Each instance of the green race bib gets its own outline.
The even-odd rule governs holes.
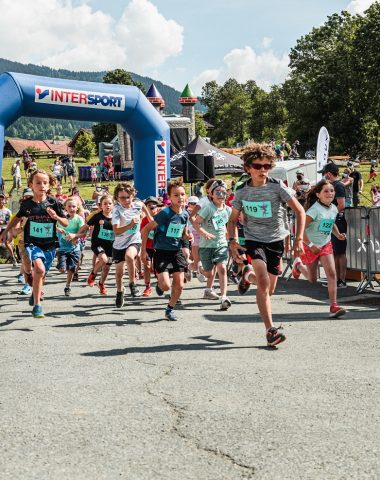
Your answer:
[[[271,202],[269,201],[255,202],[242,200],[244,212],[248,215],[252,217],[259,218],[272,218],[272,213]]]
[[[244,246],[245,246],[245,238],[243,237],[239,237],[238,240],[239,245]]]
[[[40,223],[32,221],[30,223],[30,235],[31,237],[40,238],[53,238],[54,224],[52,223]]]
[[[181,238],[185,227],[185,225],[174,223],[170,223],[169,227],[168,227],[166,236],[172,238]]]
[[[148,235],[148,238],[152,240],[154,240],[155,230],[151,230]]]
[[[335,221],[331,219],[322,219],[319,224],[318,232],[328,235],[330,234],[333,228]]]
[[[115,237],[113,230],[108,229],[104,229],[102,226],[99,231],[98,238],[103,240],[114,241]]]
[[[226,212],[222,212],[217,214],[212,217],[212,222],[216,231],[217,230],[223,229],[228,220],[228,216],[227,216]]]
[[[127,234],[130,235],[134,234],[138,231],[139,227],[140,224],[138,223],[136,224],[131,228],[126,231]]]

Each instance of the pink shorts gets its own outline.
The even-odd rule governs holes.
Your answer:
[[[331,241],[322,247],[320,251],[316,254],[311,251],[310,247],[304,243],[303,245],[304,247],[304,251],[305,253],[300,256],[301,260],[304,265],[308,265],[312,264],[317,261],[319,257],[331,254],[333,254],[333,249]]]

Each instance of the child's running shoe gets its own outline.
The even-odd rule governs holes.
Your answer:
[[[342,316],[346,314],[347,312],[347,310],[335,303],[330,306],[330,310],[329,317],[332,318],[337,318]]]
[[[131,283],[129,286],[132,298],[136,298],[141,296],[141,292],[138,288],[134,283]]]
[[[221,303],[220,308],[221,311],[225,311],[232,306],[230,299],[229,301],[228,297],[225,297],[221,299]]]
[[[145,291],[144,289],[143,295],[144,297],[148,297],[152,295],[152,288],[150,286],[146,286]]]
[[[219,296],[215,291],[214,289],[206,289],[205,288],[203,297],[204,299],[215,300],[219,300]]]
[[[76,273],[74,273],[72,280],[73,281],[79,281],[79,275],[76,271]]]
[[[31,287],[26,283],[22,288],[19,293],[19,295],[23,295],[24,296],[29,295],[31,291]]]
[[[248,291],[251,285],[251,283],[246,281],[246,276],[249,272],[253,271],[253,269],[252,265],[245,265],[242,271],[242,275],[240,280],[238,284],[238,293],[241,295],[245,295]]]
[[[271,327],[271,328],[267,330],[266,338],[267,340],[267,344],[269,347],[273,347],[286,340],[286,336],[278,331],[284,327],[281,326],[279,327]]]
[[[103,295],[107,295],[107,289],[105,287],[104,283],[100,283],[99,281],[98,285],[99,289],[99,293]]]
[[[292,276],[296,279],[298,279],[300,277],[301,273],[298,268],[301,264],[302,266],[302,260],[298,257],[297,256],[294,260],[292,270]]]
[[[94,287],[96,279],[96,275],[95,275],[92,270],[87,279],[87,283],[89,285],[87,286]]]
[[[65,287],[64,290],[64,295],[68,297],[69,296],[71,295],[71,288],[69,287]]]
[[[161,297],[162,296],[164,295],[164,291],[159,287],[158,282],[155,288],[157,295]]]
[[[24,276],[21,272],[19,275],[18,273],[17,279],[18,283],[24,283]]]
[[[44,318],[44,316],[41,305],[38,304],[33,307],[32,314],[34,318]]]
[[[197,271],[196,275],[199,282],[202,283],[206,283],[207,280],[204,274],[201,273],[200,269],[203,268],[202,263],[203,262],[199,261],[197,267]]]
[[[188,269],[188,270],[184,272],[184,275],[186,282],[190,282],[192,279],[192,273],[190,269]]]
[[[176,315],[174,310],[170,308],[166,308],[165,313],[165,318],[170,321],[177,321],[178,319]]]
[[[124,304],[124,288],[122,292],[117,291],[115,304],[117,308],[122,308]]]
[[[12,264],[14,268],[17,268],[18,267],[18,263],[16,257],[12,257]]]

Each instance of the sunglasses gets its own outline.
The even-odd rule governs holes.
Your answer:
[[[223,197],[227,196],[227,192],[226,191],[216,190],[215,193],[217,197]]]
[[[258,170],[265,169],[263,170],[268,171],[273,168],[271,164],[265,164],[253,163],[250,165],[252,169]]]
[[[188,205],[193,205],[194,206],[198,204],[194,202],[193,202],[188,202]]]
[[[150,210],[154,210],[158,208],[158,206],[157,205],[153,205],[148,207]]]

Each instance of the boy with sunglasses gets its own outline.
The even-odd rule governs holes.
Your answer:
[[[284,240],[289,234],[285,220],[286,205],[295,212],[297,223],[296,236],[293,249],[295,257],[304,252],[302,242],[305,223],[305,211],[295,197],[295,191],[287,186],[281,181],[269,177],[269,172],[275,165],[276,154],[271,147],[263,144],[252,144],[247,147],[242,157],[245,170],[251,177],[237,189],[232,205],[233,209],[228,224],[229,246],[235,261],[242,263],[243,259],[238,250],[245,250],[251,258],[251,263],[244,266],[238,288],[239,294],[245,295],[253,282],[257,287],[256,296],[257,304],[266,329],[267,345],[273,347],[287,339],[274,325],[273,327],[270,296],[274,293],[278,277],[281,272],[282,257],[284,249]],[[245,247],[240,246],[238,242],[237,224],[240,212],[243,212],[243,223],[245,235]]]
[[[195,219],[193,224],[195,228],[201,236],[199,246],[199,252],[206,278],[212,277],[214,268],[215,268],[218,274],[221,294],[220,299],[220,310],[226,310],[231,306],[231,302],[226,295],[227,291],[227,270],[226,266],[228,258],[228,245],[226,235],[226,226],[231,212],[231,208],[226,206],[225,202],[227,194],[227,185],[221,180],[215,180],[211,185],[209,191],[210,200],[199,212]]]

